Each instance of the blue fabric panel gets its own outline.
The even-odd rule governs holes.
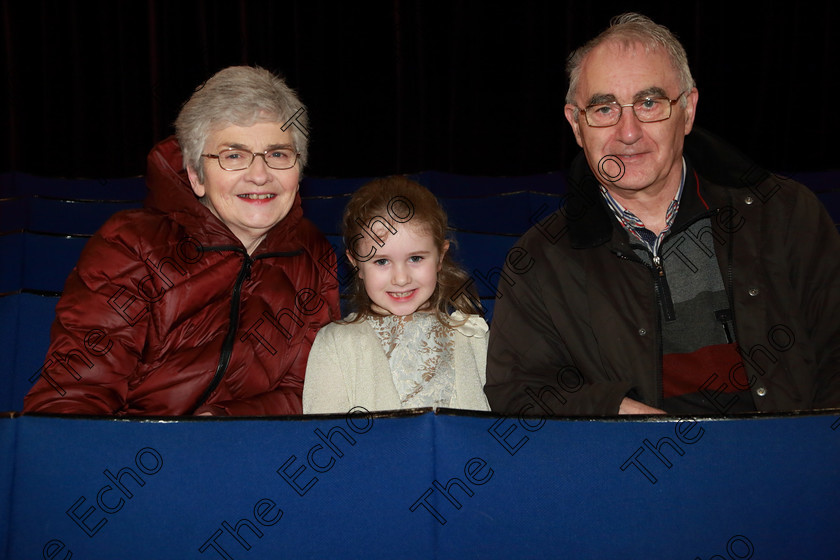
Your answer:
[[[483,196],[524,191],[529,191],[552,194],[563,194],[566,190],[566,174],[562,172],[549,173],[527,176],[502,177],[470,176],[432,171],[428,171],[417,174],[410,175],[410,177],[426,187],[438,196],[445,197],[468,197]]]
[[[464,232],[457,232],[454,236],[457,243],[452,249],[454,258],[463,266],[470,275],[480,296],[485,297],[494,297],[500,278],[501,269],[505,262],[508,253],[519,238],[515,236],[489,235]]]
[[[21,233],[8,234],[0,235],[0,294],[16,291],[22,289],[25,264],[25,236]]]
[[[119,211],[142,207],[142,201],[128,202],[93,202],[50,199],[37,197],[29,199],[30,215],[28,229],[38,232],[55,233],[70,235],[92,235],[114,214]]]
[[[840,495],[840,433],[831,429],[833,416],[810,417],[739,420],[699,420],[696,424],[668,422],[593,421],[549,421],[531,432],[515,419],[498,420],[439,417],[436,426],[437,471],[442,485],[450,477],[466,478],[465,467],[470,458],[479,458],[487,463],[476,478],[486,476],[492,467],[494,476],[480,485],[470,484],[472,498],[453,490],[456,497],[464,496],[460,511],[442,499],[440,508],[448,523],[438,526],[439,558],[480,557],[505,557],[500,551],[515,551],[515,557],[612,558],[709,558],[718,553],[727,558],[726,545],[735,535],[743,535],[755,549],[755,558],[836,558],[835,508]],[[637,457],[655,483],[632,464],[622,468],[640,447],[645,450]],[[735,541],[731,545],[745,559],[748,543]],[[644,445],[660,446],[661,461]],[[683,436],[689,443],[682,442],[675,431],[690,428]]]
[[[15,439],[17,423],[7,415],[0,417],[0,557],[5,558],[14,558],[10,554],[8,548],[8,541],[11,529],[12,512],[12,491],[14,475],[15,455]]]
[[[88,238],[45,235],[29,233],[14,233],[0,236],[0,294],[22,290],[35,290],[55,292],[61,292],[68,275],[75,265]]]
[[[28,416],[0,422],[1,457],[14,453],[14,471],[0,458],[0,491],[13,487],[7,537],[9,558],[40,558],[44,550],[88,558],[220,558],[219,548],[232,558],[328,558],[691,558],[834,559],[837,551],[835,510],[840,496],[840,419],[827,415],[719,420],[614,421],[610,420],[524,420],[481,414],[427,413],[420,415],[326,416],[286,419],[245,419],[197,421],[99,420]]]
[[[526,192],[506,194],[477,198],[442,198],[441,202],[448,214],[450,227],[462,231],[480,233],[513,235],[521,236],[543,217],[559,208],[560,196]]]
[[[350,198],[349,196],[337,195],[335,196],[327,196],[302,199],[302,207],[304,212],[304,216],[315,224],[321,232],[327,235],[341,235],[341,224],[343,211]]]
[[[24,293],[7,297],[19,299],[20,303],[20,310],[17,329],[18,345],[11,380],[11,406],[8,410],[20,411],[23,407],[23,398],[37,379],[35,376],[44,364],[50,340],[50,329],[55,317],[55,309],[60,297]]]
[[[39,177],[23,173],[10,173],[4,175],[0,181],[0,198],[33,195],[81,200],[116,201],[132,201],[143,200],[146,195],[145,178],[137,177],[114,179],[103,178],[99,179],[71,179]]]
[[[75,266],[83,249],[89,238],[85,237],[74,237],[27,233],[15,235],[23,237],[25,263],[20,285],[16,288],[22,289],[58,292],[63,291],[67,277]]]
[[[438,198],[448,215],[449,225],[452,229],[466,232],[511,235],[521,235],[542,218],[559,208],[561,197],[556,195],[523,192],[472,198]],[[349,200],[349,196],[303,198],[304,215],[315,224],[326,235],[340,235],[342,216],[345,207]]]
[[[459,175],[433,171],[426,171],[407,176],[421,184],[438,196],[445,197],[466,197],[483,196],[524,191],[529,191],[553,194],[560,194],[566,192],[566,174],[562,172],[548,173],[529,176],[507,177],[487,177]],[[345,179],[305,177],[301,183],[301,196],[307,197],[351,194],[374,177]]]
[[[300,187],[300,193],[302,197],[309,197],[330,196],[351,194],[364,184],[374,179],[374,177],[368,177],[344,179],[332,178],[319,178],[306,176],[301,180]]]
[[[16,364],[20,350],[20,339],[18,326],[21,304],[21,298],[19,294],[11,294],[0,297],[0,338],[3,342],[0,351],[0,412],[20,409],[15,403],[13,386],[16,375]]]
[[[28,199],[22,198],[6,198],[0,200],[0,233],[19,231],[28,227],[29,219],[29,208]]]
[[[343,556],[378,558],[432,558],[432,525],[415,522],[405,503],[406,482],[434,477],[433,415],[410,418],[332,417],[317,419],[187,422],[81,420],[29,417],[18,419],[19,441],[16,455],[18,474],[14,486],[10,558],[40,558],[46,544],[59,540],[77,558],[222,558],[214,544],[234,558],[325,558]],[[83,529],[66,513],[78,503],[78,517],[93,507]],[[119,483],[133,495],[128,499],[106,475],[106,470],[116,477],[127,466]],[[222,523],[240,527],[241,544],[223,528]],[[315,432],[330,438],[335,453]],[[325,467],[316,473],[313,464]]]

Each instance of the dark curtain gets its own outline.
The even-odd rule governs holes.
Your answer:
[[[311,125],[310,175],[322,176],[367,176],[432,169],[473,175],[522,175],[566,168],[578,149],[562,112],[567,83],[563,67],[568,52],[604,28],[612,15],[631,9],[645,13],[676,32],[685,45],[700,92],[697,124],[724,136],[762,164],[783,172],[840,168],[831,140],[839,125],[836,83],[840,39],[834,31],[840,10],[835,3],[791,3],[778,10],[765,3],[750,11],[733,11],[729,3],[691,2],[505,3],[455,1],[447,3],[387,2],[125,1],[56,2],[2,0],[2,61],[3,69],[0,171],[21,171],[45,176],[116,177],[144,174],[146,154],[153,143],[169,135],[180,106],[196,86],[227,65],[254,64],[282,73],[308,106]]]

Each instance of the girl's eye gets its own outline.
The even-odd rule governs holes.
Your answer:
[[[423,257],[421,256],[411,256],[409,259],[410,262],[415,263],[419,262],[423,260]]]
[[[387,264],[388,262],[388,260],[383,258],[384,259],[378,259],[372,262],[374,264],[378,266],[383,266]]]

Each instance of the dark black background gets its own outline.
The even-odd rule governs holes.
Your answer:
[[[347,177],[433,170],[479,175],[522,175],[566,168],[578,149],[562,112],[567,83],[563,67],[569,51],[605,28],[611,16],[632,8],[670,27],[684,43],[700,93],[697,123],[730,140],[758,162],[782,172],[839,168],[833,142],[840,123],[837,81],[840,40],[835,30],[839,11],[836,4],[796,2],[774,10],[769,2],[735,10],[732,2],[526,2],[521,4],[459,1],[437,3],[400,1],[384,2],[153,1],[23,2],[2,0],[2,61],[3,69],[0,171],[21,171],[45,176],[116,177],[143,174],[149,147],[172,132],[171,124],[193,89],[221,67],[254,63],[282,73],[308,106],[311,123],[310,175]]]

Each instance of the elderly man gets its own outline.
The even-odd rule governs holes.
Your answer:
[[[806,187],[764,172],[717,138],[698,130],[691,134],[699,97],[682,46],[669,30],[636,13],[614,18],[609,29],[570,55],[567,69],[571,80],[564,113],[583,152],[571,166],[567,201],[561,210],[542,218],[518,243],[520,258],[502,274],[490,336],[486,392],[493,411],[526,415],[719,414],[805,410],[840,406],[840,236],[825,210]],[[748,101],[732,99],[736,107],[748,108]]]

